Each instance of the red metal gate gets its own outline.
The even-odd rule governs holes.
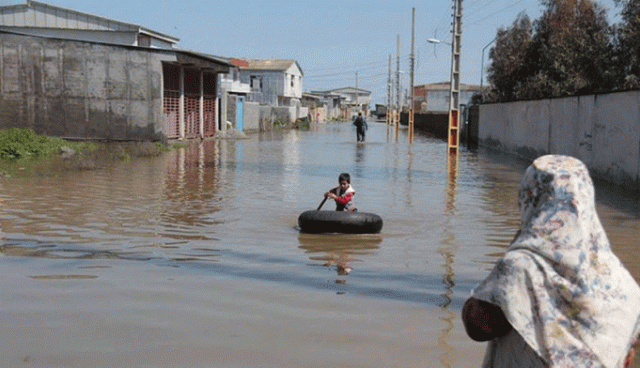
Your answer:
[[[163,98],[163,115],[167,138],[179,138],[180,136],[179,122],[180,80],[180,70],[178,66],[170,64],[163,64],[163,75],[164,91]]]
[[[200,101],[201,89],[201,71],[196,69],[184,69],[184,104],[183,108],[184,116],[184,138],[212,137],[216,130],[216,75],[211,73],[203,74],[203,89],[202,108],[203,116],[201,117]],[[176,139],[181,137],[180,124],[180,67],[172,64],[163,64],[164,89],[163,102],[163,115],[167,138]]]
[[[205,137],[210,137],[214,135],[216,130],[216,100],[215,96],[204,96],[204,126],[203,133]]]
[[[217,74],[205,73],[203,76],[203,92],[204,96],[203,103],[203,108],[204,112],[203,121],[204,125],[203,130],[204,137],[210,137],[215,134],[217,121],[216,102],[216,84]]]

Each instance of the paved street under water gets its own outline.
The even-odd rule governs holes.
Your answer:
[[[471,289],[484,277],[512,239],[518,227],[517,191],[527,163],[491,152],[460,150],[455,177],[449,173],[445,141],[418,134],[409,146],[405,130],[396,131],[371,121],[365,144],[356,143],[354,127],[347,123],[313,124],[308,132],[295,130],[249,135],[249,139],[209,141],[164,153],[158,157],[119,161],[112,166],[85,171],[54,171],[32,177],[0,178],[0,272],[3,281],[0,296],[0,366],[85,367],[479,367],[485,346],[467,338],[458,315]],[[296,224],[299,213],[319,206],[325,191],[336,185],[340,172],[350,172],[359,211],[378,213],[385,222],[380,235],[319,235],[301,234]],[[640,281],[640,202],[601,184],[596,189],[600,217],[617,254]],[[338,274],[337,264],[348,264],[354,269],[347,275]],[[322,209],[331,210],[335,206],[328,201]]]

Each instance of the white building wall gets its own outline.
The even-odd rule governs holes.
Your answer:
[[[285,72],[286,76],[286,82],[284,86],[284,96],[294,98],[300,99],[302,97],[303,87],[303,83],[302,74],[296,64],[292,64]]]
[[[251,91],[248,95],[249,101],[257,102],[263,105],[280,106],[284,104],[284,106],[290,106],[294,101],[287,101],[289,99],[300,100],[302,96],[303,86],[303,77],[299,68],[294,64],[285,71],[267,70],[256,70],[240,69],[240,82],[251,86]],[[260,90],[251,85],[252,77],[261,79],[261,83]],[[283,96],[286,100],[282,101]],[[299,106],[298,102],[295,106]]]

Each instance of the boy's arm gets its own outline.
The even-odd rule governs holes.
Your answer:
[[[341,197],[339,196],[335,197],[335,201],[338,203],[345,205],[353,198],[354,194],[355,193],[348,193]]]
[[[325,193],[325,197],[328,197],[329,194],[335,194],[333,195],[337,194],[338,187],[336,187],[329,190],[329,191]]]

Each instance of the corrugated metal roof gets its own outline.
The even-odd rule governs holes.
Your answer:
[[[173,48],[174,51],[201,58],[226,66],[231,67],[235,66],[232,61],[233,59],[228,58],[209,54],[198,52],[190,50],[178,48]]]
[[[11,27],[24,27],[64,29],[108,31],[125,31],[142,33],[172,43],[177,43],[179,39],[138,25],[119,21],[78,11],[31,0],[27,0],[26,4],[20,4],[5,6],[0,6],[0,25]]]
[[[343,88],[339,88],[328,90],[328,92],[332,92],[337,93],[341,92],[346,93],[354,93],[357,91],[360,93],[371,93],[371,91],[366,90],[359,88],[356,89],[355,87],[341,87]]]

